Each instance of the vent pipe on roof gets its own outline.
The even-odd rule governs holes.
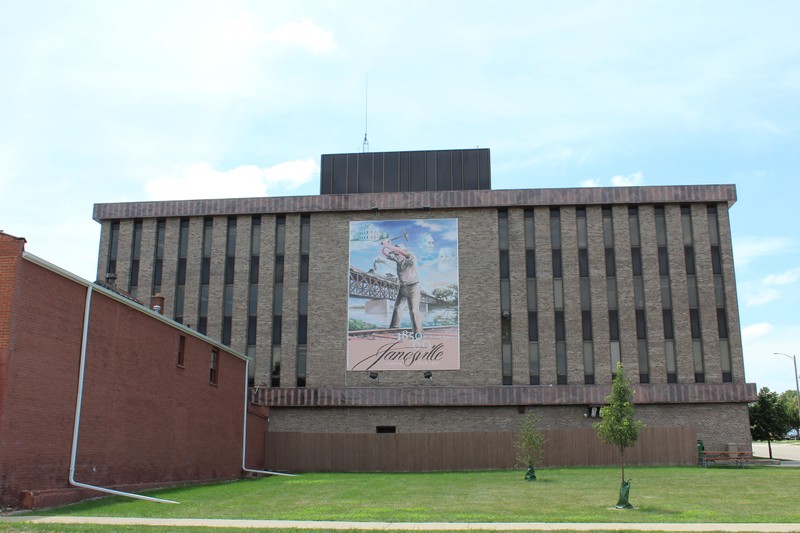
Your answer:
[[[161,293],[157,293],[151,297],[150,304],[150,308],[154,311],[158,313],[163,315],[164,311],[165,298]]]

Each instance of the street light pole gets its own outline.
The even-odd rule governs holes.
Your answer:
[[[800,417],[800,383],[798,380],[797,361],[795,355],[790,355],[785,353],[775,352],[774,355],[782,355],[792,359],[794,366],[794,375],[796,387],[798,408],[798,414]],[[800,439],[800,427],[797,427],[798,431],[797,438]]]

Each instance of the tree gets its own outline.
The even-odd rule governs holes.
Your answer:
[[[518,465],[527,467],[525,479],[529,481],[536,481],[535,467],[539,466],[543,457],[544,450],[543,448],[546,440],[542,432],[538,427],[538,419],[534,413],[527,413],[520,422],[514,446],[516,450],[516,460]]]
[[[749,411],[751,434],[754,440],[766,440],[768,444],[769,457],[772,458],[771,441],[777,438],[782,438],[791,427],[791,417],[784,402],[781,401],[778,394],[766,387],[762,387],[759,391],[756,402],[748,405]]]
[[[800,433],[800,413],[798,409],[797,390],[787,390],[779,395],[780,400],[784,405],[789,417],[789,423],[792,428],[796,428]]]
[[[619,362],[616,368],[616,374],[613,380],[611,393],[605,399],[606,405],[600,409],[601,420],[593,425],[602,441],[615,446],[619,449],[621,461],[622,483],[620,491],[620,498],[617,504],[617,508],[631,508],[628,499],[630,484],[625,478],[624,470],[625,466],[624,453],[627,448],[634,446],[638,440],[641,428],[645,425],[640,421],[634,420],[633,390],[624,375],[623,364]]]

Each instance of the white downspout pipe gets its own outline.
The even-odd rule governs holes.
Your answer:
[[[287,476],[296,476],[296,474],[250,469],[246,467],[246,451],[248,404],[248,397],[249,389],[248,385],[249,373],[249,366],[250,362],[248,358],[245,365],[244,388],[244,415],[243,434],[242,457],[242,470],[246,472],[274,475]]]
[[[145,496],[77,482],[74,478],[80,427],[80,422],[84,384],[84,380],[88,334],[92,293],[92,286],[88,285],[87,290],[82,337],[79,379],[75,413],[71,456],[69,474],[69,483],[74,486],[120,496],[162,503],[167,503],[176,504],[179,502],[168,500]]]

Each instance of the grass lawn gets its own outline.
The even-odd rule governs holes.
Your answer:
[[[117,497],[110,497],[33,514],[173,518],[205,518],[417,522],[743,522],[800,523],[800,508],[797,504],[800,469],[752,466],[744,468],[717,466],[709,468],[689,467],[628,467],[625,476],[633,481],[630,500],[636,509],[622,511],[614,510],[620,483],[620,468],[586,468],[540,469],[538,482],[523,481],[524,471],[368,474],[303,474],[296,477],[271,477],[221,484],[150,491],[146,494],[179,501],[179,505],[160,504]]]

